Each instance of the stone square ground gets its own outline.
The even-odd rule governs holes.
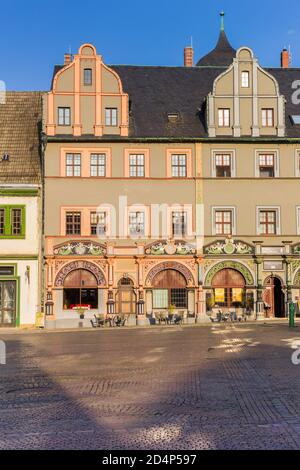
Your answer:
[[[263,449],[300,449],[300,367],[292,364],[291,359],[293,339],[300,339],[300,327],[291,330],[283,323],[157,327],[141,329],[116,329],[63,332],[0,332],[0,338],[7,343],[7,365],[0,366],[0,449]]]

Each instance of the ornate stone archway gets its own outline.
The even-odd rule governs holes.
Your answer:
[[[170,269],[173,270],[179,271],[185,278],[188,286],[192,286],[195,284],[195,280],[193,275],[191,271],[190,271],[188,267],[181,263],[173,261],[167,261],[158,264],[153,267],[148,274],[146,278],[146,285],[147,287],[151,287],[154,278],[159,272]]]
[[[78,260],[80,261],[73,261],[63,266],[57,274],[55,280],[55,284],[54,282],[55,287],[63,287],[66,276],[72,271],[79,269],[84,269],[89,271],[96,277],[98,286],[106,286],[106,281],[105,276],[101,269],[95,264],[89,261],[84,261]]]
[[[246,266],[239,262],[235,261],[224,261],[216,264],[212,267],[210,269],[206,275],[204,285],[208,287],[210,287],[214,276],[221,270],[226,269],[226,268],[233,269],[241,273],[245,279],[247,285],[250,286],[254,286],[254,278],[252,274],[248,268]]]

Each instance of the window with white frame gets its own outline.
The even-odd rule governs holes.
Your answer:
[[[81,154],[66,153],[66,176],[69,177],[80,177],[81,175]]]
[[[232,155],[228,153],[229,154],[221,153],[217,153],[214,155],[215,175],[217,177],[231,177],[232,175]]]
[[[258,208],[258,212],[257,217],[258,221],[258,235],[275,235],[279,234],[279,209],[271,207],[271,208],[264,207],[262,208]]]
[[[144,212],[140,211],[130,211],[129,214],[129,235],[132,236],[140,236],[145,235],[145,216]]]
[[[108,126],[117,126],[117,108],[106,108],[105,111],[105,125]]]
[[[172,214],[172,234],[175,238],[175,236],[179,236],[181,237],[186,235],[187,233],[187,212],[183,211],[173,211]]]
[[[185,154],[172,154],[171,157],[171,163],[172,177],[178,177],[178,178],[187,176],[187,155]]]
[[[300,150],[297,150],[295,156],[295,175],[296,177],[300,177]]]
[[[259,176],[264,178],[273,177],[275,176],[275,154],[271,153],[263,153],[265,154],[260,153],[258,157],[259,159]]]
[[[129,176],[132,177],[138,178],[139,177],[144,177],[145,175],[145,155],[143,154],[130,154],[129,157]]]
[[[229,127],[230,125],[230,109],[228,108],[222,108],[218,109],[218,123],[219,127]]]
[[[100,153],[92,153],[90,156],[90,175],[93,177],[105,177],[106,175],[106,154]]]
[[[279,156],[278,151],[272,150],[257,150],[255,153],[255,177],[267,178],[278,177],[279,175]]]
[[[224,208],[218,207],[213,209],[213,233],[216,235],[230,235],[234,234],[235,228],[234,230],[235,223],[234,219],[235,213],[233,208]]]
[[[274,127],[274,109],[272,108],[266,108],[262,109],[262,127]]]
[[[241,87],[244,88],[249,88],[249,80],[250,76],[249,71],[242,71],[241,76]]]
[[[61,126],[70,126],[71,124],[71,111],[70,107],[58,107],[58,125]]]
[[[97,236],[105,235],[107,230],[106,221],[106,212],[104,211],[94,212],[94,211],[90,213],[90,229],[91,235],[99,235]]]

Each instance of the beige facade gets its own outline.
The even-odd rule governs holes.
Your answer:
[[[254,318],[285,315],[290,301],[299,295],[300,274],[299,249],[300,218],[299,181],[300,143],[285,140],[285,99],[275,78],[260,66],[249,47],[239,49],[231,64],[217,75],[206,98],[207,136],[175,137],[171,120],[167,121],[166,128],[170,135],[153,137],[133,134],[135,127],[139,128],[136,106],[116,70],[106,66],[92,45],[82,45],[71,62],[55,71],[52,89],[44,101],[44,127],[47,137],[45,156],[45,241],[47,302],[46,309],[48,325],[78,325],[76,308],[82,306],[87,309],[86,326],[95,313],[128,315],[128,322],[148,323],[158,311],[169,310],[181,311],[185,322],[208,321],[213,309],[245,311]],[[178,123],[185,121],[178,111]],[[165,120],[173,108],[165,110]]]

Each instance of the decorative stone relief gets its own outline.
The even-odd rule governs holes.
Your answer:
[[[230,237],[225,240],[218,240],[204,247],[204,254],[209,254],[213,255],[220,254],[230,255],[237,254],[241,255],[246,254],[254,254],[255,250],[254,247],[240,240],[234,240]]]
[[[146,284],[147,286],[151,286],[153,280],[156,275],[163,270],[172,269],[179,271],[185,278],[189,286],[194,284],[194,279],[193,275],[189,269],[189,268],[182,264],[174,261],[167,261],[157,264],[151,269],[147,277]]]
[[[81,256],[85,255],[100,256],[106,254],[106,247],[98,243],[90,241],[71,241],[65,244],[61,244],[54,247],[54,255],[68,256],[71,255]]]
[[[240,272],[244,277],[247,285],[254,285],[254,281],[253,277],[251,273],[248,269],[247,267],[240,263],[235,261],[224,261],[218,263],[210,269],[206,275],[205,281],[205,285],[210,286],[213,278],[217,272],[218,272],[223,269],[229,268],[234,269]]]
[[[184,241],[168,241],[164,240],[160,242],[155,242],[150,245],[146,246],[145,251],[146,255],[192,255],[196,253],[196,247],[191,244],[189,244]]]
[[[97,280],[98,286],[105,286],[106,282],[105,277],[101,269],[95,264],[88,261],[83,261],[74,261],[67,264],[59,271],[56,277],[55,282],[55,286],[60,287],[64,286],[64,281],[67,275],[72,271],[79,269],[85,269],[93,273]]]

